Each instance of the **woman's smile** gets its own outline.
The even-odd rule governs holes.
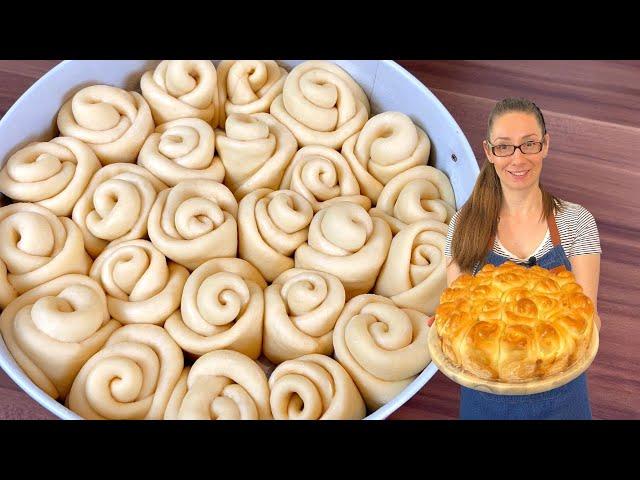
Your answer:
[[[527,169],[525,170],[507,170],[507,172],[512,175],[511,176],[514,180],[519,181],[521,181],[527,178],[528,178],[528,173],[529,173],[531,169]]]

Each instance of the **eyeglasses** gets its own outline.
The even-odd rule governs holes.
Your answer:
[[[528,141],[522,144],[517,146],[511,145],[493,145],[487,140],[493,154],[498,157],[503,157],[510,156],[514,154],[516,149],[518,149],[524,154],[535,154],[541,151],[543,146],[543,142],[533,141]]]

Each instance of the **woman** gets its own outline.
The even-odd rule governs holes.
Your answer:
[[[508,260],[528,266],[537,265],[549,269],[563,265],[574,273],[576,280],[596,306],[595,323],[600,330],[600,321],[597,311],[597,298],[601,251],[597,227],[592,214],[580,205],[559,199],[544,190],[540,182],[543,160],[547,157],[550,141],[542,114],[534,103],[525,99],[507,98],[497,103],[489,115],[487,137],[483,144],[487,160],[481,170],[470,198],[450,222],[445,250],[447,261],[447,280],[448,286],[464,271],[475,275],[485,263],[499,265]],[[592,419],[585,372],[579,377],[565,385],[543,393],[516,396],[496,395],[461,387],[460,402],[460,419]]]

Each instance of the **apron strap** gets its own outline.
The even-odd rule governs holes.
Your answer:
[[[554,248],[561,244],[560,236],[555,217],[555,213],[553,211],[552,214],[547,217],[547,221],[552,241]]]

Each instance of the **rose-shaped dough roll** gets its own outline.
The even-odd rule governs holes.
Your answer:
[[[366,294],[354,298],[347,303],[335,326],[333,337],[335,357],[347,371],[356,384],[370,410],[375,410],[390,401],[415,379],[431,360],[428,348],[428,335],[427,316],[415,310],[398,308],[390,299],[377,295]]]
[[[415,125],[407,115],[399,112],[384,112],[369,119],[361,131],[347,139],[343,145],[341,152],[348,162],[360,185],[361,191],[371,199],[375,205],[384,186],[393,178],[400,173],[418,165],[427,165],[431,146],[430,139],[424,131]]]
[[[228,116],[225,125],[225,131],[216,130],[216,148],[225,169],[225,184],[233,191],[235,196],[239,200],[249,193],[259,188],[266,188],[277,189],[281,181],[283,173],[297,150],[297,143],[291,132],[268,113],[257,113],[252,115],[242,114],[232,114]]]
[[[244,260],[235,258],[219,258],[210,260],[199,267],[190,275],[184,287],[180,312],[175,313],[166,320],[164,327],[180,346],[187,352],[199,356],[214,350],[231,349],[242,353],[255,360],[260,356],[263,332],[264,297],[263,292],[267,284],[256,268]]]
[[[308,232],[308,227],[313,217],[313,209],[307,200],[298,193],[288,190],[274,190],[263,188],[249,194],[240,201],[238,214],[239,257],[248,261],[258,269],[268,282],[272,282],[279,274],[294,267],[294,261],[292,257],[297,247],[307,240]]]
[[[219,94],[218,124],[223,125],[228,114],[237,113],[249,114],[269,111],[270,106],[276,96],[282,92],[285,79],[288,72],[272,60],[225,60],[220,62],[217,69]]]
[[[417,310],[430,316],[435,314],[435,310],[439,303],[440,296],[446,287],[446,260],[444,253],[447,231],[447,224],[434,220],[422,220],[400,230],[392,240],[388,255],[378,277],[374,293],[388,297],[398,306]]]
[[[147,218],[159,191],[167,189],[166,185],[156,178],[147,169],[135,164],[118,163],[103,167],[94,175],[87,188],[74,207],[72,217],[82,232],[86,249],[94,259],[110,244],[146,237],[147,233]]]
[[[443,172],[433,167],[424,165],[411,168],[401,173],[389,181],[385,186],[379,196],[376,207],[371,209],[370,215],[384,219],[389,224],[394,234],[404,227],[408,225],[424,219],[434,220],[448,224],[455,211],[455,196],[449,179]]]
[[[103,165],[119,162],[134,162],[145,140],[153,131],[155,127],[149,106],[143,97],[136,92],[128,92],[119,88],[105,85],[94,85],[82,89],[61,107],[57,119],[57,125],[61,135],[77,138],[91,147]]]
[[[242,353],[230,350],[219,350],[202,356],[189,368],[185,368],[166,409],[165,420],[245,420],[272,419],[269,401],[269,386],[266,375],[257,363]]]
[[[296,154],[284,174],[280,187],[282,189],[288,189],[298,192],[310,202],[314,210],[317,211],[339,201],[347,201],[359,204],[368,211],[371,206],[370,198],[360,194],[360,188],[357,180],[347,162],[340,153],[328,147],[314,145],[301,148]]]
[[[91,259],[86,253],[81,231],[71,219],[64,217],[57,217],[45,207],[30,203],[16,203],[0,208],[0,261],[6,268],[8,281],[17,294],[21,293],[68,273],[88,274],[91,264]],[[1,304],[3,309],[7,304]]]
[[[277,97],[271,105],[270,112],[292,132],[300,146],[313,145],[323,145],[338,150],[347,138],[361,130],[368,118],[370,109],[369,102],[362,88],[341,68],[329,62],[313,60],[302,63],[291,70],[285,81],[282,94]]]
[[[214,157],[215,141],[215,134],[213,128],[203,120],[198,118],[186,118],[174,120],[158,126],[145,142],[138,157],[137,163],[146,168],[167,185],[174,186],[181,181],[200,178],[222,182],[225,174],[224,167],[219,158]]]
[[[107,294],[107,306],[112,317],[124,324],[139,323],[162,324],[180,305],[183,289],[190,272],[184,267],[166,260],[165,256],[147,240],[132,240],[108,247],[97,257],[91,268],[90,276],[100,284]]]
[[[0,191],[14,200],[37,203],[47,208],[59,216],[69,216],[75,204],[86,188],[91,178],[101,165],[93,150],[79,140],[69,137],[59,137],[47,142],[35,142],[19,150],[10,157],[0,172]]]
[[[137,324],[124,326],[115,331],[109,338],[103,348],[89,359],[84,365],[74,381],[66,403],[68,407],[83,418],[96,420],[105,419],[121,420],[126,419],[142,419],[159,420],[163,418],[170,397],[179,379],[184,366],[184,356],[179,347],[161,326]]]
[[[54,399],[65,398],[78,372],[84,363],[105,344],[108,338],[121,324],[109,317],[104,293],[98,284],[84,275],[70,274],[58,277],[25,293],[9,304],[0,317],[0,329],[7,347],[18,364],[35,384]]]
[[[162,124],[180,118],[200,118],[209,123],[215,128],[218,124],[217,114],[218,106],[218,86],[216,68],[210,60],[164,60],[152,71],[145,72],[140,81],[140,86],[142,94],[149,104],[156,124]]]
[[[271,391],[270,402],[273,415],[275,420],[360,420],[367,414],[364,401],[354,382],[344,368],[336,361],[328,356],[317,354],[309,354],[293,360],[289,360],[279,365],[269,378],[269,386]]]
[[[149,236],[154,245],[169,258],[193,271],[200,265],[210,259],[220,257],[235,257],[237,250],[237,219],[238,203],[230,190],[221,183],[210,180],[197,179],[184,181],[160,193],[149,215],[148,226]]]
[[[381,219],[373,218],[359,205],[349,202],[341,202],[317,212],[310,225],[308,240],[295,251],[295,267],[321,271],[333,274],[340,279],[344,286],[348,299],[367,292],[373,287],[380,269],[386,258],[392,236],[389,226]]]
[[[308,354],[315,353],[329,355],[333,353],[332,333],[336,321],[345,304],[345,290],[339,279],[328,273],[294,268],[283,273],[265,291],[265,311],[263,345],[264,356],[276,364]]]

